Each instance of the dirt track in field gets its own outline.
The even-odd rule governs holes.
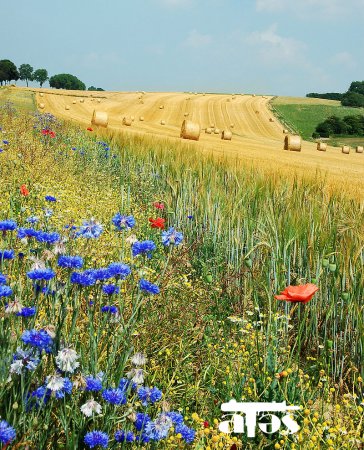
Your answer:
[[[142,93],[61,91],[42,89],[36,91],[37,104],[43,103],[45,106],[42,112],[49,112],[59,117],[76,121],[86,126],[91,126],[91,118],[94,110],[107,111],[109,118],[109,128],[115,130],[119,129],[126,132],[144,134],[165,138],[181,140],[179,136],[182,122],[186,118],[199,123],[202,129],[199,142],[187,141],[202,151],[211,151],[215,154],[229,158],[236,158],[255,163],[266,168],[314,175],[318,171],[321,175],[325,175],[330,183],[345,187],[357,196],[364,199],[364,154],[356,154],[354,149],[349,155],[342,154],[340,148],[329,147],[325,153],[317,151],[315,143],[303,141],[301,152],[291,152],[283,150],[284,135],[282,126],[269,109],[269,97],[246,95],[171,93]],[[205,134],[205,128],[214,125],[221,130],[230,130],[234,133],[231,141],[223,141],[220,134]],[[122,124],[123,116],[134,116],[135,120],[129,127]],[[140,116],[144,116],[144,121],[139,120]],[[161,125],[161,120],[165,121],[165,125]]]

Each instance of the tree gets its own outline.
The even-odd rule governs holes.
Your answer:
[[[34,80],[40,83],[40,88],[48,79],[48,73],[46,69],[37,69],[33,74],[33,80]]]
[[[50,86],[55,88],[57,89],[80,90],[86,90],[86,85],[75,76],[70,74],[58,74],[51,77],[50,76],[49,82]]]
[[[352,82],[349,88],[348,92],[353,92],[364,95],[364,81],[354,81],[356,82]]]
[[[356,92],[350,91],[348,91],[343,97],[342,102],[341,102],[343,106],[360,107],[364,107],[364,95]]]
[[[9,60],[0,60],[0,81],[1,85],[5,82],[9,82],[12,80],[18,81],[19,77],[19,73],[14,63]]]
[[[97,89],[95,86],[90,86],[88,89],[88,91],[104,91],[104,89],[98,87]]]
[[[27,86],[28,88],[28,81],[32,81],[33,77],[33,70],[34,70],[32,66],[28,64],[21,64],[19,68],[19,78],[22,80],[26,81]]]

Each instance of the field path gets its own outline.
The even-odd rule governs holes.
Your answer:
[[[89,126],[94,109],[107,112],[109,116],[109,128],[126,132],[151,135],[180,141],[180,128],[187,112],[190,119],[199,123],[202,129],[199,142],[189,141],[187,142],[204,152],[208,151],[220,156],[253,162],[265,168],[309,174],[319,173],[328,177],[332,184],[344,185],[364,198],[364,155],[353,152],[349,155],[344,155],[339,148],[329,147],[326,153],[317,151],[315,143],[303,141],[302,152],[289,152],[283,150],[283,127],[269,109],[269,102],[272,97],[248,95],[173,93],[109,92],[69,91],[46,89],[35,89],[37,104],[44,103],[45,107],[42,111]],[[233,141],[221,141],[221,135],[205,134],[204,130],[212,124],[221,130],[229,129],[232,123]],[[124,115],[134,116],[135,120],[130,128],[121,124]],[[139,120],[140,115],[144,117],[144,121]],[[165,125],[161,125],[161,120],[165,120]],[[66,110],[66,104],[70,109]]]

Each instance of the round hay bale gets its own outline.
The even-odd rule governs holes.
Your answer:
[[[131,117],[127,116],[124,116],[122,122],[123,125],[127,126],[131,126],[133,121]]]
[[[95,110],[94,109],[92,118],[91,123],[92,124],[96,126],[107,127],[108,125],[108,115],[106,112],[102,111],[97,111]]]
[[[234,128],[235,124],[233,123],[231,123],[230,126],[230,128]]]
[[[40,109],[44,109],[45,108],[45,104],[44,103],[40,103],[39,106]]]
[[[350,152],[350,147],[346,145],[343,145],[342,148],[342,153],[347,154],[351,153]]]
[[[200,125],[189,120],[184,120],[182,124],[181,130],[180,137],[184,139],[194,140],[198,141],[200,136]]]
[[[259,114],[261,112],[259,111],[255,111],[256,114]]]
[[[70,106],[69,105],[65,105],[65,110],[70,110]]]
[[[209,127],[205,129],[205,133],[208,134],[212,134],[212,130],[213,132],[212,128]]]
[[[326,151],[327,149],[327,144],[323,142],[318,142],[317,145],[317,150],[320,151]]]
[[[130,117],[133,122],[135,121],[135,118],[132,114]]]
[[[252,93],[252,97],[255,97],[257,95],[253,94]]]
[[[167,123],[163,120],[161,120],[160,123],[161,125],[165,125]]]
[[[80,99],[80,103],[84,103],[84,99]]]
[[[288,129],[283,129],[283,134],[288,134]]]
[[[297,135],[288,135],[285,137],[284,144],[284,148],[285,150],[296,151],[301,151],[301,137]]]
[[[159,108],[160,109],[164,109],[164,105],[160,105]]]
[[[144,121],[144,117],[142,116],[140,116],[139,119],[139,121]]]
[[[76,100],[73,100],[72,103],[75,104],[77,103]]]
[[[221,139],[224,140],[231,140],[232,138],[232,132],[229,130],[223,130],[221,135]]]
[[[274,119],[273,118],[269,118],[269,119],[270,122],[274,122]]]
[[[42,93],[40,93],[39,96],[42,97],[45,95]]]
[[[356,149],[356,153],[363,153],[364,149],[364,147],[362,146],[357,146]]]
[[[144,96],[146,93],[145,91],[141,91],[141,92]]]
[[[220,129],[216,128],[214,130],[214,134],[220,134]]]
[[[214,129],[215,128],[215,124],[211,123],[210,126],[211,129]]]
[[[101,99],[98,99],[97,102],[100,103],[101,103]]]
[[[184,117],[188,117],[189,113],[187,112],[185,112],[184,115]]]

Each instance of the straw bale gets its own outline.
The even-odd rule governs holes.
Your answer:
[[[94,110],[91,122],[93,125],[98,126],[105,127],[105,129],[108,125],[108,115],[106,112],[102,111],[98,111]]]
[[[197,123],[193,122],[189,120],[184,120],[182,124],[180,136],[184,139],[194,140],[198,141],[200,136],[200,125]]]
[[[301,151],[301,137],[297,135],[286,135],[284,141],[284,148],[285,150],[296,151]]]
[[[229,130],[223,130],[221,135],[221,139],[224,140],[231,140],[232,138],[232,132]]]

